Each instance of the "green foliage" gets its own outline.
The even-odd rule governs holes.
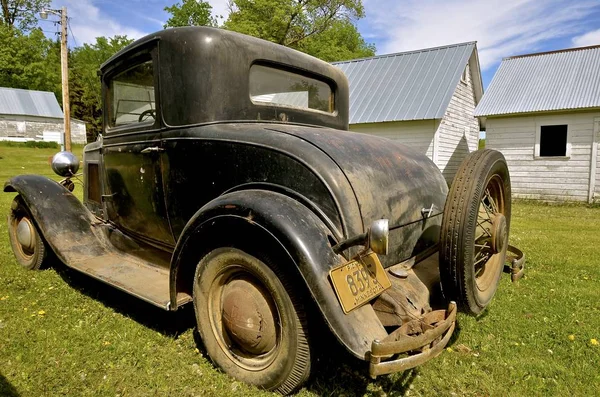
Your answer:
[[[42,9],[47,8],[51,5],[51,0],[0,0],[1,16],[0,25],[10,28],[15,27],[22,31],[27,31],[35,27],[37,20],[37,15]]]
[[[164,8],[165,11],[171,14],[171,16],[167,21],[163,28],[173,27],[196,26],[216,26],[217,24],[216,19],[211,16],[212,6],[207,1],[199,0],[184,0],[181,2]]]
[[[29,148],[52,149],[56,149],[60,148],[59,144],[55,142],[37,141],[16,142],[10,141],[0,141],[0,146],[7,147],[16,147]]]
[[[61,88],[60,55],[60,47],[59,43],[46,38],[41,30],[37,28],[32,30],[27,34],[15,29],[10,28],[4,25],[0,25],[0,86],[5,87],[28,89],[54,92],[58,100],[62,103]]]
[[[375,45],[366,42],[358,31],[353,23],[349,21],[335,21],[330,28],[319,35],[312,36],[298,43],[296,49],[314,56],[325,61],[330,62],[361,58],[370,57],[375,55]]]
[[[361,0],[231,0],[232,11],[224,25],[226,29],[254,36],[293,48],[328,61],[344,60],[375,55],[375,45],[366,43],[355,26],[354,21],[364,17],[364,9]]]
[[[86,122],[86,129],[89,141],[95,140],[96,136],[102,131],[102,108],[101,85],[97,72],[103,62],[133,41],[125,36],[116,36],[109,38],[97,36],[95,44],[86,44],[71,51],[70,58],[70,88],[71,116]]]

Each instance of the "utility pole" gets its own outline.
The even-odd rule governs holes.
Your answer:
[[[63,113],[64,115],[64,136],[65,150],[70,152],[71,150],[70,109],[69,92],[68,78],[69,80],[68,71],[68,58],[67,35],[67,9],[64,5],[61,9],[61,72]]]
[[[68,26],[67,9],[64,5],[60,10],[46,9],[40,10],[40,18],[46,20],[49,13],[60,16],[61,34],[61,75],[63,107],[64,123],[64,143],[66,151],[71,151],[70,109],[68,77],[68,57],[67,34]]]

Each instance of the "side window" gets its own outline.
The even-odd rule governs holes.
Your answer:
[[[536,154],[540,157],[564,157],[569,155],[568,144],[568,125],[541,125],[539,133],[539,153]]]
[[[118,74],[111,79],[109,83],[110,116],[109,121],[111,127],[128,125],[140,123],[148,123],[153,124],[156,117],[153,65],[151,59]]]

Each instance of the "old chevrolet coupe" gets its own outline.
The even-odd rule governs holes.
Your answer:
[[[214,28],[192,27],[163,30],[138,40],[108,60],[100,69],[103,98],[103,135],[83,149],[84,197],[83,203],[70,192],[70,180],[80,163],[64,152],[55,157],[54,168],[66,178],[61,184],[42,176],[22,175],[6,181],[4,192],[18,192],[8,216],[10,241],[18,263],[27,269],[40,269],[52,255],[69,266],[170,312],[190,303],[194,306],[199,334],[211,360],[231,376],[266,389],[290,394],[309,378],[316,338],[313,325],[323,324],[352,355],[367,362],[372,377],[413,368],[442,352],[455,328],[457,308],[477,316],[488,305],[497,288],[507,253],[511,208],[509,172],[502,154],[488,149],[472,153],[464,160],[450,188],[434,163],[414,150],[388,139],[348,132],[349,97],[347,80],[340,70],[311,56],[262,40]]]

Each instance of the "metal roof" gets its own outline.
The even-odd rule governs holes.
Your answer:
[[[486,116],[560,110],[590,108],[600,107],[600,46],[594,46],[505,58],[493,78],[484,96],[475,111],[475,116]]]
[[[0,115],[17,115],[32,116],[63,119],[63,113],[53,92],[37,91],[0,87]]]
[[[420,50],[334,63],[337,67],[341,68],[348,78],[350,87],[350,124],[395,121],[437,119],[442,118],[459,82],[463,71],[477,47],[475,42],[464,43]],[[481,80],[477,60],[475,79]]]

